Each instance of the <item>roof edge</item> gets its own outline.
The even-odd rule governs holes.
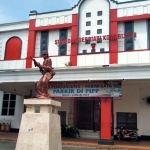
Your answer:
[[[39,14],[36,10],[30,11],[30,12],[29,16],[40,15],[51,13],[55,13],[59,12],[70,11],[72,10],[79,5],[79,3],[83,0],[79,0],[77,4],[76,4],[72,7],[68,9],[59,10],[46,12],[40,13]]]
[[[13,22],[0,24],[0,26],[6,25],[4,26],[17,24],[29,23],[29,19],[28,21],[25,21]]]
[[[135,0],[122,2],[118,2],[118,0],[109,0],[112,2],[118,4],[122,4],[131,3],[138,2],[149,1],[147,0]]]
[[[39,13],[35,10],[31,11],[30,12],[29,16],[41,15],[45,14],[54,13],[61,12],[70,11],[77,7],[78,5],[79,7],[79,4],[83,1],[81,0],[80,0],[76,3],[78,4],[76,4],[72,7],[70,9],[66,9],[53,11],[43,12]],[[132,3],[136,2],[149,1],[147,0],[135,0],[122,2],[118,2],[118,0],[108,0],[110,1],[117,4],[121,4]]]

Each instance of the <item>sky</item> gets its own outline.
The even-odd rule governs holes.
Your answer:
[[[30,11],[35,10],[39,13],[42,12],[54,11],[59,10],[68,9],[72,7],[76,4],[77,4],[78,0],[0,0],[0,24],[13,22],[24,21],[29,20],[29,15]]]
[[[0,24],[13,22],[24,21],[29,20],[29,15],[30,11],[35,10],[39,13],[42,12],[46,12],[59,10],[68,9],[74,6],[80,0],[0,0]],[[117,0],[118,2],[129,1],[133,1],[131,0]]]

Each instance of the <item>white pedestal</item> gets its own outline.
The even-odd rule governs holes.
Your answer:
[[[60,117],[57,112],[59,106],[60,108],[61,104],[62,103],[49,99],[26,99],[25,98],[24,103],[27,107],[26,112],[22,116],[21,124],[20,128],[17,142],[16,146],[16,150],[62,150],[61,137]]]

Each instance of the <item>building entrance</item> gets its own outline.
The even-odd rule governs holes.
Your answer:
[[[100,129],[100,100],[91,100],[87,99],[86,101],[86,99],[82,100],[78,99],[80,100],[77,100],[77,127],[82,130],[90,130],[99,131]]]

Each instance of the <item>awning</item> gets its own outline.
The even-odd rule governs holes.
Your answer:
[[[82,81],[88,81],[113,80],[131,80],[146,79],[150,79],[150,64],[139,64],[121,65],[113,64],[115,65],[103,66],[97,66],[77,67],[73,67],[71,66],[63,68],[55,68],[56,74],[52,80],[53,82]],[[25,95],[29,94],[32,89],[34,88],[35,82],[37,82],[41,77],[42,76],[37,67],[36,69],[8,70],[0,70],[0,90],[11,92],[23,95]]]

